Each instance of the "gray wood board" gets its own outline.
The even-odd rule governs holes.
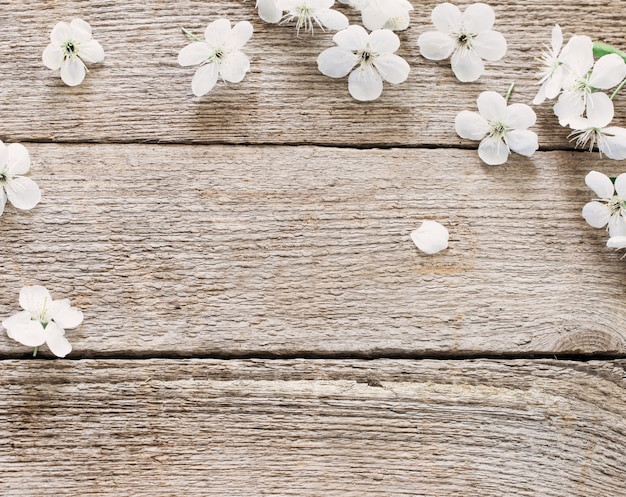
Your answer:
[[[18,292],[23,285],[44,284],[56,298],[68,298],[86,314],[84,324],[66,334],[74,346],[73,357],[176,355],[185,356],[312,355],[365,357],[434,354],[625,353],[625,276],[619,254],[605,247],[607,232],[586,225],[580,208],[595,195],[584,183],[585,173],[595,168],[614,175],[619,164],[580,152],[540,152],[531,159],[514,157],[506,167],[484,167],[473,150],[411,149],[367,150],[306,147],[115,145],[30,145],[32,173],[44,192],[41,204],[27,213],[7,207],[0,224],[4,255],[0,262],[0,317],[18,312]],[[430,257],[418,251],[408,236],[425,219],[434,219],[449,227],[450,249]],[[0,354],[20,358],[29,350],[0,334]]]

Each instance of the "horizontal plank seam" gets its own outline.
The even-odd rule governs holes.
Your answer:
[[[325,148],[365,150],[378,149],[438,149],[461,150],[477,150],[478,145],[459,145],[426,143],[412,144],[391,144],[385,143],[371,144],[338,144],[318,142],[287,143],[281,142],[246,142],[236,143],[220,141],[186,141],[138,140],[120,140],[110,141],[98,140],[88,141],[84,140],[78,141],[66,141],[19,140],[22,144],[45,145],[49,144],[58,145],[152,145],[177,146],[222,146],[245,147],[299,147],[303,146]],[[550,152],[561,151],[583,153],[587,154],[588,150],[560,146],[552,147],[546,147],[540,146],[537,152]]]
[[[239,354],[200,354],[149,353],[145,354],[105,354],[83,355],[77,354],[71,357],[65,357],[64,360],[76,361],[87,360],[132,360],[141,361],[158,359],[169,360],[234,360],[273,360],[277,361],[290,360],[326,360],[330,361],[353,360],[373,361],[378,360],[405,360],[418,361],[423,360],[454,361],[490,360],[505,361],[528,360],[557,360],[577,362],[626,360],[626,354],[595,353],[585,354],[524,353],[516,354],[463,353],[451,354],[442,353],[418,354],[407,353],[374,355],[362,354],[329,353],[325,354],[281,354],[261,353]],[[52,357],[45,357],[41,356],[34,358],[29,354],[6,354],[0,356],[0,361],[29,360],[59,360]]]

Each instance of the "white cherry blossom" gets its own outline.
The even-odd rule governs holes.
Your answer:
[[[626,76],[626,63],[618,54],[608,54],[598,59],[594,65],[593,60],[592,44],[588,49],[578,59],[569,61],[571,69],[567,74],[563,84],[564,89],[554,107],[554,113],[559,119],[559,123],[563,126],[569,125],[572,118],[582,115],[598,104],[597,100],[603,98],[601,93],[596,90],[607,90],[619,84]]]
[[[407,29],[410,23],[410,17],[409,13],[414,8],[408,0],[369,0],[361,5],[359,9],[361,12],[363,26],[369,30],[384,29],[390,29],[395,31],[399,31]]]
[[[357,25],[353,25],[335,34],[333,40],[338,46],[326,49],[319,56],[317,60],[319,69],[324,75],[335,78],[340,78],[349,74],[348,89],[353,98],[362,101],[373,101],[381,95],[383,87],[383,79],[393,84],[399,84],[406,80],[410,71],[408,63],[402,58],[394,53],[400,47],[400,41],[397,35],[390,30],[375,30],[368,34],[365,29]]]
[[[35,347],[35,356],[38,347],[46,343],[53,354],[59,357],[64,357],[71,352],[72,348],[65,336],[65,329],[75,328],[83,322],[83,313],[70,305],[69,299],[57,300],[52,300],[51,296],[47,289],[42,286],[36,285],[23,287],[20,292],[19,299],[20,305],[24,310],[4,320],[1,325],[7,330],[8,336],[22,344],[31,347]]]
[[[428,254],[433,254],[445,249],[448,247],[449,233],[445,227],[436,221],[427,220],[423,222],[421,226],[410,234],[411,239],[414,242],[418,249]]]
[[[488,165],[500,165],[507,161],[510,151],[526,156],[531,156],[538,148],[538,139],[537,134],[527,129],[536,123],[536,114],[528,105],[518,104],[507,105],[507,100],[497,93],[492,91],[485,91],[480,94],[477,100],[478,112],[462,111],[456,116],[455,123],[456,131],[460,137],[473,140],[481,140],[478,150],[478,155]]]
[[[456,77],[463,82],[476,81],[484,71],[483,59],[490,61],[500,60],[506,54],[507,44],[502,34],[492,29],[495,19],[495,14],[492,8],[483,3],[476,3],[468,6],[463,13],[454,5],[450,3],[444,3],[437,6],[432,13],[432,20],[437,30],[423,33],[419,38],[417,43],[423,56],[430,60],[443,60],[451,56],[451,66]]]
[[[342,30],[347,28],[349,24],[348,18],[343,14],[331,8],[335,2],[334,0],[277,0],[277,5],[279,9],[287,12],[283,18],[285,22],[290,22],[296,19],[296,29],[299,34],[300,28],[312,33],[315,25],[319,26],[322,30],[325,28],[332,30]]]
[[[0,140],[0,215],[3,213],[7,200],[15,207],[22,210],[29,210],[36,206],[41,200],[41,194],[39,188],[34,181],[29,178],[20,175],[28,172],[30,168],[30,157],[28,151],[23,145],[16,143],[6,145]]]
[[[587,223],[593,227],[597,228],[601,228],[608,225],[608,230],[610,237],[626,236],[626,173],[619,174],[613,183],[609,177],[602,173],[595,171],[591,171],[585,178],[585,182],[597,195],[598,199],[588,203],[583,207],[582,214]]]
[[[60,22],[55,25],[51,33],[51,42],[43,52],[42,59],[45,65],[52,70],[59,70],[62,81],[69,86],[77,86],[84,80],[87,70],[85,63],[95,63],[103,61],[105,55],[102,46],[92,38],[92,30],[90,25],[82,19],[73,19],[70,23]]]
[[[181,50],[178,56],[178,63],[182,66],[200,65],[192,80],[192,90],[195,96],[203,96],[212,90],[220,77],[226,82],[235,83],[242,81],[250,67],[249,59],[240,49],[245,45],[252,35],[253,27],[248,21],[240,21],[232,27],[229,19],[218,19],[209,24],[204,33],[205,41],[195,41]]]
[[[600,153],[611,159],[620,160],[626,159],[626,129],[614,126],[608,127],[614,116],[614,106],[608,95],[601,93],[595,93],[594,105],[588,108],[586,117],[579,116],[573,117],[569,120],[569,124],[573,131],[570,135],[575,137],[577,147],[588,147],[591,152],[596,145]]]

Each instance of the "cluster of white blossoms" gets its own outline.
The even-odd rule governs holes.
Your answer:
[[[603,53],[588,36],[572,36],[564,47],[561,27],[557,25],[552,30],[551,45],[546,47],[540,58],[542,69],[539,74],[541,86],[533,102],[536,106],[548,99],[559,98],[553,108],[561,126],[569,126],[572,130],[570,134],[576,141],[576,147],[597,148],[601,154],[611,159],[622,160],[626,158],[626,129],[609,125],[614,116],[613,99],[623,84],[626,77],[626,64],[623,54],[613,53]],[[619,85],[618,89],[610,96],[602,90],[609,90]],[[595,59],[594,52],[600,56]]]

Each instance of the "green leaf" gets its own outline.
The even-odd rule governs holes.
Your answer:
[[[599,42],[593,42],[593,53],[595,58],[599,58],[605,55],[614,53],[622,57],[626,62],[626,53],[622,51],[607,44]]]

